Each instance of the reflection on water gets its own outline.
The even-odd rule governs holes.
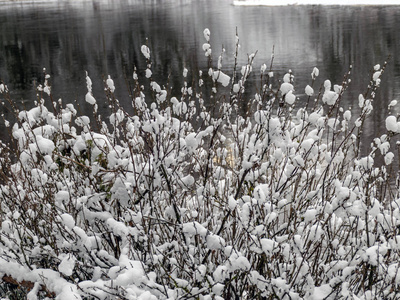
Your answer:
[[[130,78],[135,65],[143,73],[146,66],[140,50],[141,45],[147,43],[152,51],[153,73],[160,83],[166,83],[169,74],[180,75],[185,66],[190,72],[197,73],[198,68],[204,69],[208,66],[201,47],[204,41],[202,30],[207,27],[211,30],[214,54],[218,55],[223,46],[226,50],[224,68],[229,71],[233,63],[234,39],[236,27],[239,33],[241,46],[240,65],[247,61],[246,55],[258,50],[254,71],[263,63],[269,64],[273,45],[275,48],[274,72],[282,77],[289,68],[294,72],[298,95],[311,80],[310,73],[315,65],[320,69],[319,85],[328,77],[334,83],[340,83],[350,64],[353,64],[353,79],[346,105],[355,105],[359,93],[365,91],[370,71],[374,64],[384,62],[388,55],[392,57],[375,104],[373,118],[368,125],[372,136],[383,127],[387,105],[391,100],[399,97],[400,65],[400,37],[397,32],[400,25],[400,7],[345,7],[299,6],[277,7],[233,7],[231,1],[195,0],[163,1],[159,0],[97,1],[71,1],[51,2],[47,4],[16,4],[2,5],[0,9],[0,78],[7,83],[16,101],[25,101],[28,107],[35,97],[33,86],[43,79],[43,66],[51,74],[54,96],[63,98],[64,102],[83,101],[86,90],[84,77],[86,69],[94,82],[94,95],[101,99],[103,86],[100,79],[110,73],[117,85],[116,93],[122,104],[128,104],[124,75]],[[184,79],[179,76],[171,76],[172,84],[177,89]]]

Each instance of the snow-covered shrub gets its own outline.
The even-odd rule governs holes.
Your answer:
[[[375,66],[367,91],[358,97],[359,109],[343,109],[340,103],[348,87],[348,73],[342,83],[333,86],[329,80],[318,83],[319,70],[314,68],[302,99],[296,96],[294,77],[290,72],[277,82],[264,63],[261,68],[261,89],[249,100],[245,94],[246,82],[253,69],[255,54],[249,55],[248,64],[239,68],[236,62],[232,74],[222,68],[222,53],[214,70],[211,57],[210,30],[204,30],[206,41],[203,47],[211,69],[201,74],[192,85],[186,81],[187,69],[183,70],[182,95],[171,95],[170,89],[153,81],[151,69],[151,51],[146,45],[141,48],[148,65],[143,77],[135,71],[131,91],[134,114],[128,114],[115,97],[115,86],[110,76],[104,81],[105,94],[110,106],[110,116],[99,116],[94,95],[90,76],[86,77],[88,92],[82,96],[93,108],[93,116],[80,116],[72,103],[54,102],[47,76],[41,99],[33,109],[18,111],[5,85],[0,89],[4,100],[10,104],[17,120],[9,129],[12,141],[2,143],[0,161],[0,272],[4,287],[23,286],[27,298],[88,299],[389,299],[399,294],[400,232],[400,198],[391,173],[394,154],[391,150],[391,139],[400,129],[396,115],[386,119],[387,132],[376,138],[367,152],[361,152],[360,144],[364,122],[372,110],[373,100],[385,67]],[[207,80],[213,86],[208,100],[204,98]],[[235,58],[238,54],[239,41],[237,37]]]

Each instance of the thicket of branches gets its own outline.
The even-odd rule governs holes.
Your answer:
[[[191,81],[187,81],[188,70],[183,70],[181,95],[172,95],[168,85],[162,86],[152,80],[150,49],[144,45],[142,51],[148,67],[141,77],[135,71],[129,86],[134,113],[127,113],[114,96],[115,85],[110,77],[104,81],[106,99],[109,103],[109,116],[99,116],[91,79],[86,77],[88,91],[84,99],[93,106],[93,116],[78,115],[76,105],[54,100],[47,75],[44,84],[38,87],[38,99],[35,107],[29,110],[18,110],[5,84],[0,85],[3,102],[15,112],[16,124],[5,121],[11,140],[1,144],[0,221],[0,270],[3,296],[11,298],[108,299],[389,299],[399,294],[400,202],[392,170],[395,154],[390,151],[391,139],[400,129],[396,116],[389,116],[386,121],[387,133],[373,139],[368,155],[362,156],[360,146],[364,122],[372,110],[373,100],[385,67],[375,66],[366,90],[358,99],[359,109],[348,110],[340,105],[348,86],[350,72],[344,76],[343,82],[332,87],[330,81],[318,81],[318,69],[314,68],[302,99],[295,96],[293,74],[287,73],[278,81],[269,66],[261,65],[258,92],[250,98],[245,96],[246,82],[253,69],[254,54],[250,55],[246,66],[237,66],[239,41],[237,37],[234,72],[222,72],[223,51],[214,66],[211,58],[210,31],[204,30],[204,49],[210,68]],[[207,81],[212,85],[211,92],[206,90]],[[375,163],[381,156],[382,164]]]

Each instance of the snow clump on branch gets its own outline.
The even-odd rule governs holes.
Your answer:
[[[369,149],[361,151],[362,129],[371,111],[375,95],[386,66],[376,65],[366,93],[359,95],[359,106],[352,110],[341,107],[349,79],[333,87],[330,81],[318,81],[319,69],[313,68],[310,84],[304,88],[306,95],[295,96],[295,77],[290,70],[280,83],[263,62],[256,94],[250,97],[244,93],[257,53],[249,55],[247,64],[222,72],[222,54],[215,68],[211,59],[210,30],[205,29],[203,49],[210,67],[190,84],[186,81],[188,68],[176,75],[184,80],[180,94],[172,95],[169,86],[156,83],[152,78],[150,49],[145,45],[140,48],[148,66],[142,79],[134,68],[131,96],[132,114],[114,99],[115,86],[110,76],[105,81],[105,99],[110,105],[110,115],[99,117],[90,79],[86,74],[87,93],[84,99],[93,106],[93,117],[81,115],[72,103],[51,102],[51,89],[33,108],[19,111],[13,105],[16,121],[11,130],[13,143],[3,143],[0,151],[1,183],[0,271],[5,288],[19,287],[29,299],[48,297],[63,299],[176,299],[180,298],[219,299],[244,298],[325,299],[394,299],[399,293],[400,232],[399,187],[393,183],[391,171],[395,155],[390,142],[400,131],[397,116],[386,117],[386,132],[375,138]],[[0,88],[4,102],[15,104],[3,82]],[[320,95],[313,93],[318,84],[325,91]],[[206,81],[213,88],[209,99],[204,99],[208,94]]]

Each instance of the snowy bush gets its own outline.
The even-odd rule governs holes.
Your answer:
[[[209,30],[205,30],[204,52],[211,69],[200,73],[194,82],[187,82],[187,69],[183,70],[181,95],[172,95],[168,85],[163,86],[153,81],[151,69],[151,49],[144,45],[141,49],[148,68],[141,74],[134,73],[131,94],[134,113],[129,115],[113,94],[118,88],[109,76],[104,82],[105,94],[110,106],[109,116],[99,116],[96,102],[102,95],[93,95],[90,73],[86,78],[88,93],[82,96],[93,108],[93,116],[80,116],[73,104],[54,101],[47,75],[35,108],[20,111],[13,102],[5,84],[0,85],[3,101],[14,110],[16,121],[14,125],[4,120],[12,138],[9,143],[3,142],[1,150],[0,213],[0,271],[5,297],[21,293],[28,299],[56,298],[65,299],[392,299],[400,292],[400,200],[393,174],[394,154],[391,150],[391,139],[400,129],[397,116],[389,116],[386,121],[387,132],[374,139],[368,151],[360,151],[363,126],[373,107],[373,100],[386,66],[375,66],[367,89],[358,99],[359,109],[341,108],[341,101],[348,87],[350,73],[345,75],[342,83],[334,85],[328,80],[318,83],[319,70],[315,68],[300,100],[293,76],[290,72],[277,81],[266,65],[262,64],[258,92],[249,99],[245,92],[255,56],[251,54],[245,67],[235,64],[233,73],[222,69],[222,53],[214,69]],[[212,85],[211,94],[205,99],[207,83]],[[237,37],[236,59],[240,43]]]

